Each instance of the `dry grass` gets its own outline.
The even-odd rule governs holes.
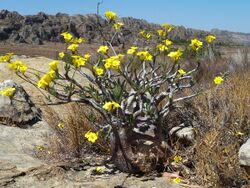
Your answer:
[[[192,155],[195,167],[196,175],[197,179],[196,180],[198,184],[207,186],[208,187],[240,187],[247,183],[247,174],[244,168],[240,167],[238,160],[238,155],[239,147],[249,138],[250,132],[250,92],[249,88],[250,82],[250,72],[243,72],[231,76],[222,84],[205,92],[196,99],[194,105],[202,121],[201,125],[197,130],[197,138],[195,146],[194,144]],[[238,130],[239,131],[245,134],[243,136],[237,135]]]
[[[52,126],[56,133],[49,141],[50,145],[45,148],[44,152],[40,152],[40,157],[42,158],[59,161],[69,161],[77,159],[84,159],[86,155],[91,155],[94,159],[93,155],[97,155],[99,153],[105,154],[109,153],[109,144],[105,140],[100,138],[95,144],[89,143],[84,136],[85,133],[90,130],[96,132],[97,130],[93,124],[85,117],[90,113],[95,114],[96,122],[100,122],[101,120],[99,114],[89,107],[85,105],[72,103],[61,106],[56,106],[59,108],[64,108],[61,110],[63,114],[60,114],[60,110],[56,109],[53,107],[47,106],[44,110],[44,119]],[[58,126],[59,122],[63,125],[63,129]],[[50,155],[45,154],[49,151]]]

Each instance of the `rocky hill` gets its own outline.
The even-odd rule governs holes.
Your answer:
[[[36,15],[23,16],[16,12],[11,12],[7,10],[0,10],[0,41],[4,41],[12,43],[44,44],[42,42],[62,42],[60,35],[61,32],[68,31],[72,33],[77,37],[81,36],[87,39],[88,43],[94,43],[100,41],[100,36],[97,25],[99,24],[104,31],[108,31],[107,23],[103,18],[99,17],[95,14],[79,15],[70,16],[62,13],[58,13],[55,15],[48,15],[41,12]],[[181,42],[196,37],[201,38],[205,36],[209,33],[217,35],[217,44],[228,45],[245,45],[250,46],[250,34],[225,31],[218,30],[216,29],[209,32],[193,29],[189,29],[182,26],[177,26],[170,34],[171,39],[176,42]],[[130,17],[122,18],[122,20],[125,24],[125,28],[123,29],[122,33],[126,41],[130,43],[134,42],[137,37],[138,32],[143,29],[148,31],[152,31],[160,27],[160,25],[149,23],[144,20],[137,19]],[[117,44],[117,39],[113,42]]]

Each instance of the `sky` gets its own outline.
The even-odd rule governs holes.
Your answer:
[[[214,28],[225,30],[240,32],[250,33],[250,0],[104,0],[100,7],[100,15],[109,10],[116,12],[119,17],[125,17],[129,16],[146,20],[153,23],[162,24],[167,22],[176,25],[182,25],[186,27],[191,28],[206,30],[208,31]],[[19,12],[20,14],[27,15],[35,14],[41,11],[50,14],[56,14],[57,12],[61,12],[73,15],[77,14],[96,13],[96,4],[102,0],[0,0],[0,9],[5,9]]]

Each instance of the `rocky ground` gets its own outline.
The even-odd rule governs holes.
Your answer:
[[[90,156],[86,157],[79,163],[54,163],[51,161],[46,161],[38,159],[35,155],[38,145],[44,144],[48,144],[48,138],[51,134],[55,134],[49,125],[45,121],[40,121],[28,129],[23,129],[16,127],[11,127],[0,124],[0,187],[16,188],[27,187],[41,188],[60,187],[91,187],[95,188],[120,187],[146,188],[159,187],[169,187],[173,188],[181,187],[171,183],[166,177],[140,177],[130,176],[127,174],[116,171],[112,172],[112,168],[107,168],[104,166],[100,166],[103,172],[100,174],[95,174],[96,164],[92,163],[91,165],[89,162]]]

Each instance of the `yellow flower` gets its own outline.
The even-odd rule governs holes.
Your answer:
[[[95,143],[98,138],[98,132],[96,133],[89,131],[86,133],[85,133],[84,137],[88,139],[89,142],[94,143]]]
[[[182,76],[187,73],[182,69],[180,69],[178,70],[179,76]]]
[[[168,50],[168,47],[162,44],[160,44],[155,47],[161,52]]]
[[[109,47],[107,46],[100,46],[98,50],[97,51],[98,53],[107,54],[107,53],[109,49]]]
[[[116,30],[118,30],[123,26],[125,25],[121,22],[118,22],[114,24],[115,31]]]
[[[106,69],[110,69],[112,65],[112,62],[107,60],[106,59],[104,66]]]
[[[177,163],[181,162],[183,159],[181,156],[177,155],[175,156],[174,157],[174,162]]]
[[[0,62],[6,62],[10,61],[10,60],[12,57],[13,53],[7,53],[3,56],[0,56]]]
[[[197,51],[202,47],[203,43],[197,39],[192,39],[191,42],[190,46],[193,50]]]
[[[59,127],[57,128],[63,129],[64,127],[65,126],[61,123],[60,122],[57,126]]]
[[[43,88],[44,89],[48,87],[51,81],[52,82],[56,77],[56,72],[53,70],[51,70],[43,76],[38,82],[37,85],[39,88]]]
[[[164,43],[167,47],[171,45],[173,42],[167,39],[162,41],[164,42]]]
[[[235,136],[243,136],[244,134],[244,133],[240,131],[236,131],[235,134]]]
[[[151,33],[147,33],[143,30],[144,31],[140,31],[139,33],[142,37],[146,39],[150,39],[152,36],[152,34]]]
[[[1,93],[2,96],[11,97],[13,96],[15,89],[16,88],[6,88],[2,90]]]
[[[49,82],[53,81],[56,77],[56,72],[54,70],[50,70],[45,76],[45,80]]]
[[[165,34],[163,30],[161,29],[159,30],[157,30],[158,35],[161,37],[165,36]]]
[[[121,60],[123,59],[124,55],[120,54],[116,55],[118,56],[111,56],[111,57],[104,60],[102,61],[105,62],[104,67],[107,69],[111,68],[115,70],[118,70],[120,66]]]
[[[63,36],[65,41],[66,42],[70,42],[73,37],[69,32],[64,32],[60,34],[62,35],[60,36]]]
[[[142,61],[148,61],[146,60],[151,61],[153,57],[152,56],[148,51],[141,51],[136,54]]]
[[[70,42],[74,44],[80,44],[86,41],[85,40],[85,39],[81,37],[79,38],[71,39]]]
[[[64,52],[60,52],[59,55],[60,58],[63,59],[65,55],[65,53]]]
[[[84,58],[87,60],[85,61],[90,60],[88,59],[92,56],[88,53],[87,52],[84,56]]]
[[[183,51],[181,49],[177,49],[179,50],[171,52],[167,55],[175,61],[178,61],[181,57],[183,55]]]
[[[104,169],[101,167],[96,167],[95,170],[95,172],[99,174],[103,173]]]
[[[214,78],[214,83],[218,85],[220,85],[223,81],[224,79],[220,76],[218,76]]]
[[[166,24],[162,24],[162,26],[164,30],[164,31],[167,35],[170,31],[171,33],[171,31],[174,27],[174,26],[168,23],[164,23]]]
[[[16,61],[11,63],[8,65],[9,68],[17,72],[20,72],[24,74],[27,70],[28,69],[27,65],[26,65],[20,61]]]
[[[104,74],[104,70],[103,69],[96,66],[93,66],[93,69],[96,75],[99,76]]]
[[[75,67],[78,68],[85,65],[85,64],[87,60],[87,59],[78,55],[74,55],[70,57],[72,57],[72,62]]]
[[[41,151],[43,150],[43,146],[42,145],[38,145],[37,148],[40,152]]]
[[[51,70],[57,71],[58,69],[58,67],[57,67],[59,63],[59,61],[51,61],[49,64]]]
[[[110,11],[106,11],[104,14],[107,20],[109,21],[113,21],[118,18],[117,17],[117,16],[115,12]]]
[[[212,35],[208,35],[207,37],[206,35],[206,40],[208,43],[212,43],[216,38],[216,37]]]
[[[111,65],[112,69],[117,70],[119,69],[120,65],[121,62],[118,60],[114,60],[112,63],[112,67]]]
[[[77,44],[73,44],[69,45],[67,49],[73,52],[77,51],[77,49],[79,45]]]
[[[177,177],[173,179],[173,183],[179,184],[180,182],[181,184],[181,178]]]
[[[127,51],[127,54],[132,55],[134,55],[136,51],[136,50],[139,48],[135,46],[131,46]]]
[[[37,84],[38,88],[40,88],[44,89],[49,86],[49,83],[44,80],[45,79],[40,79]]]
[[[115,109],[120,107],[121,106],[117,103],[113,101],[111,102],[106,102],[103,106],[104,109],[108,111],[114,111]]]

